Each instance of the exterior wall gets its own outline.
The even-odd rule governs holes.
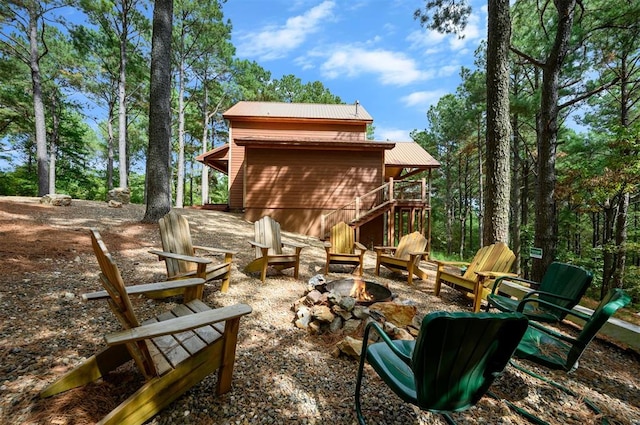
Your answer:
[[[229,181],[229,205],[231,210],[246,208],[245,197],[244,172],[245,148],[234,143],[236,138],[261,137],[306,140],[346,140],[351,141],[366,140],[366,124],[341,124],[306,121],[302,122],[270,122],[265,120],[247,121],[233,121],[230,126]]]
[[[281,223],[283,229],[309,235],[320,236],[320,219],[321,215],[352,202],[355,197],[360,196],[383,184],[383,171],[384,151],[334,151],[294,149],[247,148],[246,153],[246,177],[245,218],[250,221],[254,221],[265,215],[270,215]]]

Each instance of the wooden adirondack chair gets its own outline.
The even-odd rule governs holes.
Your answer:
[[[359,271],[359,276],[363,276],[363,267],[364,255],[366,251],[366,247],[355,240],[355,234],[354,230],[344,222],[340,222],[331,228],[330,241],[324,243],[327,257],[325,268],[325,275],[329,273],[329,268],[330,264],[341,264],[354,265]]]
[[[214,280],[222,279],[221,292],[227,292],[230,281],[232,256],[236,253],[226,249],[198,246],[193,245],[188,220],[174,211],[171,211],[158,221],[162,241],[163,251],[151,250],[149,252],[158,256],[160,261],[165,261],[167,276],[169,280],[197,277],[201,278],[208,282]],[[215,263],[209,258],[195,256],[198,251],[202,251],[212,254],[224,255],[224,263]],[[171,292],[166,291],[151,295],[157,297],[165,297],[177,294],[175,290]],[[198,298],[203,298],[201,293]]]
[[[478,251],[470,263],[464,262],[456,262],[433,260],[437,264],[437,269],[434,293],[439,296],[442,283],[464,292],[472,293],[474,298],[473,307],[474,313],[480,310],[482,299],[485,299],[490,292],[489,286],[491,282],[490,277],[507,274],[515,261],[515,255],[505,243],[499,242],[494,244],[483,247]],[[450,270],[452,266],[461,266],[464,265],[467,267],[463,274],[459,269],[454,271]],[[515,274],[508,274],[514,277]]]
[[[308,245],[292,242],[283,242],[281,238],[280,224],[269,216],[265,216],[254,223],[255,239],[249,242],[255,249],[255,259],[245,267],[245,272],[252,272],[261,271],[261,282],[265,282],[268,266],[271,266],[280,271],[290,268],[294,268],[294,278],[298,279],[300,253],[303,248]],[[282,248],[285,246],[291,247],[295,249],[295,253],[284,253]]]
[[[231,386],[236,344],[240,318],[252,311],[245,303],[217,309],[211,309],[199,299],[195,299],[140,324],[132,308],[128,290],[135,287],[125,287],[119,271],[97,231],[91,230],[92,243],[101,271],[100,278],[106,290],[87,295],[86,299],[108,299],[110,307],[125,330],[104,336],[108,347],[79,365],[40,393],[40,397],[48,397],[96,380],[130,360],[134,360],[147,381],[140,388],[102,419],[99,424],[121,424],[134,425],[144,423],[212,372],[218,370],[216,394],[226,393]],[[191,285],[204,283],[202,279],[187,279],[169,284],[185,283]],[[147,289],[154,290],[151,285],[144,285]],[[155,290],[166,289],[157,286]]]
[[[426,250],[427,244],[426,238],[420,232],[414,232],[404,236],[400,240],[397,247],[383,246],[374,247],[376,254],[376,275],[379,275],[380,266],[382,265],[395,272],[401,273],[405,269],[408,273],[408,284],[412,285],[414,274],[425,281],[427,278],[427,273],[419,268],[419,264],[423,257],[428,258],[429,254]]]

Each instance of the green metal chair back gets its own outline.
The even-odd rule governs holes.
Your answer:
[[[520,311],[531,320],[543,322],[559,322],[565,318],[568,310],[572,309],[579,301],[585,293],[593,278],[592,273],[578,266],[554,261],[547,269],[540,283],[535,282],[516,277],[503,277],[496,280],[491,294],[487,296],[488,307],[495,307],[502,311]],[[496,293],[502,280],[517,282],[524,282],[532,285],[534,289],[521,300],[516,300]]]
[[[629,303],[632,299],[622,290],[617,288],[611,290],[603,299],[590,317],[569,310],[565,313],[584,319],[585,323],[580,333],[575,337],[566,335],[533,322],[522,339],[516,350],[515,357],[527,359],[552,369],[559,369],[567,371],[575,370],[578,366],[578,362],[584,351],[602,327],[615,312]]]
[[[365,358],[388,386],[402,399],[417,406],[421,409],[441,413],[463,410],[475,404],[485,393],[496,377],[503,371],[527,328],[528,320],[520,313],[511,313],[434,312],[424,317],[417,341],[390,340],[377,323],[371,323],[366,327],[356,388],[356,410],[360,424],[365,424],[360,407],[360,389]],[[371,330],[379,334],[384,341],[368,345],[368,337]]]
[[[541,281],[539,289],[540,293],[539,298],[551,304],[567,309],[573,308],[580,300],[585,293],[593,278],[593,274],[589,271],[577,266],[569,264],[557,262],[553,262],[548,268]],[[558,320],[562,320],[566,315],[563,311],[547,305],[545,309],[558,317]]]

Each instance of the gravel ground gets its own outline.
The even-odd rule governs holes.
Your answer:
[[[34,424],[83,424],[96,422],[142,383],[133,364],[126,365],[105,379],[42,401],[37,392],[76,364],[102,349],[102,336],[119,327],[105,302],[82,303],[80,294],[98,289],[97,264],[91,251],[87,227],[98,227],[128,285],[163,280],[164,268],[147,250],[161,246],[157,226],[139,224],[145,207],[128,204],[121,209],[109,208],[105,203],[74,200],[70,207],[42,207],[36,198],[0,197],[0,271],[4,280],[0,290],[0,422]],[[251,305],[254,313],[242,319],[232,391],[220,397],[214,396],[215,374],[208,377],[148,422],[152,424],[356,424],[353,399],[357,366],[355,359],[330,355],[338,337],[319,337],[294,327],[291,305],[304,294],[307,280],[324,270],[324,251],[319,240],[285,232],[285,238],[309,244],[304,248],[299,281],[292,278],[290,271],[270,276],[263,285],[257,276],[244,274],[241,269],[254,257],[247,241],[253,238],[253,226],[236,214],[190,209],[180,210],[189,219],[195,244],[236,249],[230,289],[225,295],[219,292],[219,283],[206,286],[205,301],[214,307],[242,302]],[[599,424],[601,419],[589,410],[581,398],[586,397],[605,413],[611,424],[640,425],[640,364],[638,355],[598,339],[587,349],[577,371],[571,374],[549,371],[522,360],[516,363],[574,390],[579,396],[571,396],[510,366],[491,388],[494,393],[552,424]],[[396,397],[367,366],[363,395],[363,408],[369,424],[445,424],[439,415],[420,411]],[[441,298],[433,296],[433,280],[419,281],[411,288],[401,276],[385,271],[377,281],[388,286],[399,299],[414,301],[421,316],[436,310],[470,310],[471,301],[445,286]],[[502,402],[485,396],[474,408],[452,415],[460,424],[509,424],[530,423]],[[137,298],[133,300],[140,319],[173,306],[180,299],[156,300]],[[375,260],[372,252],[366,254],[365,277],[373,279]],[[349,276],[337,269],[327,280]]]

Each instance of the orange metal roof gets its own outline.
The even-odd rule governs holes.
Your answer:
[[[321,104],[299,103],[265,102],[256,102],[240,101],[223,113],[223,117],[227,119],[246,117],[260,117],[298,119],[350,120],[355,121],[373,122],[373,119],[360,103],[352,104]]]
[[[205,164],[223,173],[228,175],[228,161],[229,143],[221,146],[210,150],[196,157],[196,160]]]
[[[436,160],[422,147],[417,143],[412,141],[410,142],[394,142],[395,146],[393,149],[385,151],[385,166],[392,166],[413,167],[430,168],[440,167],[440,163]]]

